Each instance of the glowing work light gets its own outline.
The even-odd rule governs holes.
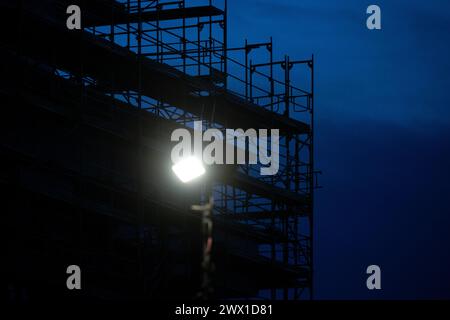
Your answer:
[[[197,157],[191,156],[186,158],[182,159],[172,167],[172,169],[178,178],[184,183],[191,181],[203,175],[206,171],[201,161]]]

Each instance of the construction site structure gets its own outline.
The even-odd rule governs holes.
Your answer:
[[[309,299],[313,297],[313,198],[318,173],[314,168],[314,59],[294,60],[288,56],[276,61],[272,39],[262,43],[244,42],[242,47],[228,47],[228,5],[226,1],[76,0],[11,1],[1,0],[0,5],[1,40],[1,78],[0,96],[2,103],[0,146],[0,182],[7,223],[9,285],[15,297],[76,297],[83,299],[168,299],[194,297],[201,284],[201,247],[200,218],[190,211],[191,204],[207,202],[209,193],[214,197],[212,271],[213,296],[217,298]],[[177,128],[193,128],[194,121],[202,121],[204,128],[280,129],[280,168],[275,176],[260,176],[260,165],[233,165],[213,166],[207,180],[187,185],[180,184],[170,171],[171,132]],[[70,264],[81,265],[85,290],[77,294],[65,290],[65,268]],[[68,5],[78,5],[81,9],[82,30],[67,30]]]

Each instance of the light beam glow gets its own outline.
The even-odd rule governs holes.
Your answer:
[[[178,178],[184,183],[189,182],[203,175],[206,171],[201,161],[197,158],[193,156],[190,156],[179,161],[179,162],[172,166],[172,169]]]

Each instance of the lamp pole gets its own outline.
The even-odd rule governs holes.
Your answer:
[[[209,179],[206,179],[205,184],[206,196],[209,200],[207,204],[190,206],[192,211],[201,213],[202,217],[202,234],[203,238],[202,269],[203,272],[201,290],[199,294],[199,298],[205,300],[209,297],[212,292],[211,278],[211,274],[213,267],[211,260],[211,254],[213,241],[212,238],[212,229],[213,225],[212,216],[212,212],[214,204],[212,193],[210,190]],[[203,175],[206,171],[200,159],[194,156],[190,156],[181,160],[172,167],[172,170],[183,183],[187,183]]]
[[[193,205],[191,208],[193,211],[201,213],[202,217],[202,223],[203,247],[202,264],[201,264],[203,273],[202,278],[202,283],[201,290],[199,294],[200,299],[207,300],[212,292],[211,278],[211,274],[213,267],[211,259],[212,246],[213,242],[212,237],[212,231],[213,225],[212,216],[212,212],[214,205],[214,199],[210,194],[208,203],[204,205]]]

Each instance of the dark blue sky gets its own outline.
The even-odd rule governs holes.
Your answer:
[[[292,58],[305,58],[315,53],[316,64],[316,166],[324,172],[321,179],[324,189],[318,191],[316,198],[315,281],[317,298],[327,299],[366,298],[450,298],[450,40],[450,1],[438,0],[419,1],[305,0],[229,0],[230,46],[241,46],[244,38],[254,41],[264,41],[273,36],[278,59],[287,52]],[[368,291],[365,286],[365,268],[371,264],[379,264],[382,270],[382,290],[378,292]],[[366,9],[369,4],[378,4],[382,10],[382,31],[370,31],[365,27]]]

